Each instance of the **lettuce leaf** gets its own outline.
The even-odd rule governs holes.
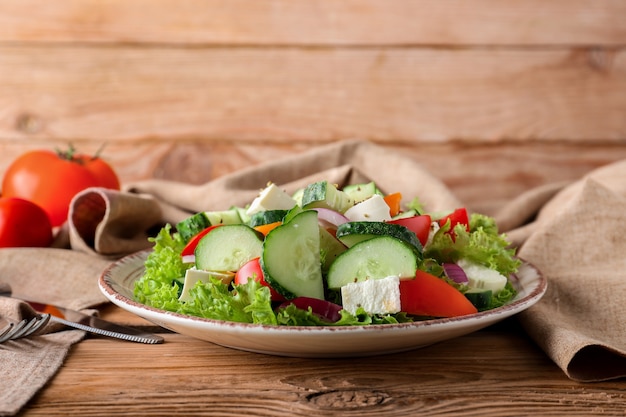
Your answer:
[[[171,225],[167,224],[154,238],[148,238],[154,245],[153,250],[148,256],[145,262],[145,271],[142,277],[135,282],[134,295],[136,301],[157,308],[170,311],[178,311],[182,303],[177,300],[183,285],[185,272],[190,266],[183,263],[180,254],[185,245],[179,235],[170,233]]]
[[[236,285],[231,289],[219,279],[212,279],[206,283],[198,282],[190,291],[190,300],[182,304],[180,313],[211,319],[247,323],[277,325],[276,318],[272,310],[270,290],[254,280],[249,280],[246,284]]]
[[[456,262],[462,258],[496,270],[505,276],[509,276],[517,271],[522,262],[515,257],[515,250],[511,248],[505,234],[500,234],[493,218],[481,214],[473,213],[470,218],[470,232],[468,233],[463,225],[457,224],[451,232],[449,222],[440,228],[435,234],[431,243],[425,248],[424,257],[434,259],[441,263],[448,262]]]

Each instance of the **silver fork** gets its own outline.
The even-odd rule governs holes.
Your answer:
[[[37,315],[30,319],[24,319],[16,323],[11,322],[4,329],[0,330],[0,343],[29,336],[34,334],[44,327],[49,322],[50,318],[50,314],[44,314],[42,315]]]

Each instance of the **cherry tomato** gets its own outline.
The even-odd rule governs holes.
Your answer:
[[[53,237],[52,227],[45,211],[40,207],[29,201],[17,198],[5,198],[0,198],[0,247],[47,247],[52,243]]]
[[[240,268],[235,274],[234,283],[238,285],[247,283],[248,279],[254,277],[258,281],[264,286],[266,286],[270,289],[271,297],[271,301],[283,301],[286,299],[270,286],[266,281],[263,274],[258,257],[249,261]]]
[[[28,200],[40,206],[48,215],[53,227],[60,226],[66,221],[71,200],[79,192],[90,187],[101,187],[119,189],[119,181],[113,169],[102,159],[75,153],[71,146],[67,153],[57,153],[47,150],[38,150],[25,153],[16,159],[9,167],[5,173],[2,184],[2,192],[4,197],[16,197]]]
[[[400,289],[401,311],[414,315],[436,317],[454,317],[478,313],[476,307],[459,291],[454,287],[441,279],[424,271],[418,270],[414,279],[407,279],[400,280]]]
[[[419,215],[406,218],[402,218],[389,221],[388,223],[397,224],[405,227],[414,232],[422,244],[425,245],[428,239],[429,234],[431,225],[431,219],[430,215]]]

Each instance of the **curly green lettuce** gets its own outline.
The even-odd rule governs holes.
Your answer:
[[[450,262],[455,263],[461,258],[495,270],[505,276],[509,276],[517,271],[522,262],[515,255],[515,250],[511,248],[505,234],[500,234],[493,218],[481,214],[473,213],[470,217],[470,229],[469,233],[462,224],[457,224],[450,234],[450,223],[443,225],[435,234],[432,241],[424,251],[424,257],[436,259],[440,263]]]

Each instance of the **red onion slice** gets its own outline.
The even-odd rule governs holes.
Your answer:
[[[341,317],[340,311],[343,310],[341,306],[331,302],[319,299],[307,297],[298,297],[284,302],[278,307],[286,307],[291,304],[294,304],[296,308],[306,310],[310,307],[314,314],[328,321],[333,323],[339,320]]]
[[[336,229],[340,225],[349,221],[349,219],[342,214],[334,210],[325,208],[314,208],[313,210],[318,211],[318,221],[323,227]]]
[[[467,284],[469,281],[467,276],[461,267],[456,264],[452,263],[444,263],[442,266],[447,277],[456,283],[461,284]]]

